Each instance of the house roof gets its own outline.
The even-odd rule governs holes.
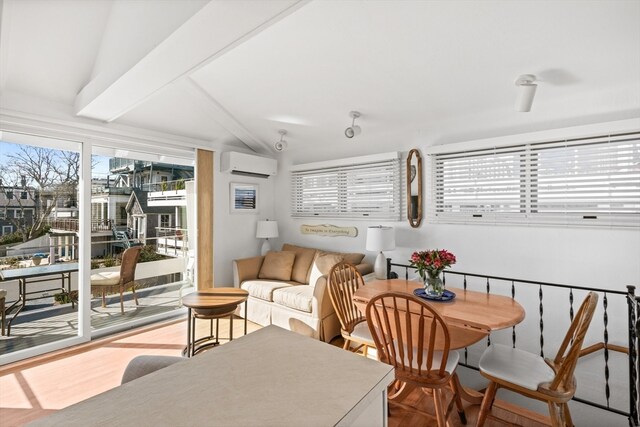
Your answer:
[[[127,212],[130,212],[134,205],[137,203],[141,210],[146,214],[171,214],[175,213],[175,207],[171,206],[149,206],[148,203],[148,197],[147,199],[148,192],[137,189],[133,189],[130,197],[125,208]]]
[[[240,147],[274,155],[273,145],[279,138],[278,129],[287,129],[288,151],[281,155],[308,161],[436,144],[636,117],[640,115],[640,1],[479,1],[324,1],[268,0],[251,2],[159,0],[141,2],[40,0],[8,1],[1,2],[0,84],[4,108],[22,111],[24,106],[54,105],[81,118],[123,124]],[[537,76],[539,85],[531,113],[515,113],[516,77],[529,73]],[[351,124],[350,110],[359,110],[362,134],[350,141],[344,137],[344,129]]]

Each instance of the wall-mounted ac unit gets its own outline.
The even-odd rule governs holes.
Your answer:
[[[233,174],[266,178],[277,174],[277,160],[269,158],[248,154],[236,152],[223,152],[221,156],[221,172],[229,172]]]

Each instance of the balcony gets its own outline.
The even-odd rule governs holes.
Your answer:
[[[161,183],[143,184],[143,190],[148,191],[147,198],[147,202],[149,206],[186,206],[186,183],[193,180],[185,180],[181,179],[181,180],[161,182]]]
[[[59,218],[55,219],[48,219],[47,224],[54,231],[78,232],[79,228],[79,220],[72,218]],[[104,220],[91,220],[91,229],[92,233],[97,232],[111,232],[113,223],[113,220],[108,219]]]
[[[139,305],[135,305],[131,292],[125,293],[125,313],[121,315],[119,293],[108,295],[106,307],[101,307],[101,300],[98,295],[92,297],[90,310],[91,314],[91,329],[94,333],[105,334],[118,329],[129,322],[145,320],[150,322],[174,313],[180,313],[180,298],[185,289],[191,287],[186,278],[185,258],[171,258],[149,262],[139,262],[136,268],[136,289]],[[41,282],[27,282],[27,292],[32,293],[23,310],[17,314],[11,324],[11,335],[0,338],[0,354],[6,354],[59,340],[76,336],[78,331],[78,305],[73,306],[65,293],[60,289],[52,290],[63,287],[60,276],[45,276]],[[3,281],[1,287],[7,290],[6,306],[10,307],[19,297],[19,284],[17,280]],[[78,287],[78,272],[72,272],[70,276],[72,296],[76,298]],[[118,266],[93,269],[91,273],[114,271],[120,271]],[[11,267],[29,268],[32,264],[27,260]],[[7,314],[7,322],[14,317],[16,310],[10,310]],[[48,264],[48,260],[44,259],[41,266]],[[5,269],[10,266],[2,265]]]

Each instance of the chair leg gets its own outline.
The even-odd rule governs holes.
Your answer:
[[[120,298],[121,314],[125,315],[124,314],[124,309],[123,292],[123,287],[121,287],[120,290]]]
[[[492,405],[495,398],[498,386],[497,383],[492,381],[487,388],[482,402],[477,421],[476,426],[478,427],[482,427],[487,417],[491,410]]]
[[[562,419],[561,414],[562,411],[559,411],[558,405],[557,405],[553,402],[548,402],[549,412],[550,413],[551,425],[554,427],[563,427],[563,423]]]
[[[446,427],[446,413],[443,407],[442,396],[442,390],[438,388],[433,390],[434,406],[436,414],[437,423],[438,427]]]
[[[363,345],[363,350],[362,355],[365,357],[367,357],[368,353],[368,348],[370,348],[366,345]]]
[[[348,350],[350,346],[350,340],[349,340],[345,338],[344,341],[343,349],[346,350]]]
[[[132,293],[135,303],[136,307],[137,306],[139,305],[137,297],[135,290],[135,282],[133,282],[131,286],[131,289]]]
[[[458,383],[457,378],[457,373],[454,373],[451,378],[450,382],[450,386],[454,394],[453,399],[455,399],[455,403],[459,417],[462,423],[462,424],[466,425],[467,421],[466,416],[462,402],[461,396],[457,385]]]
[[[102,308],[106,308],[106,291],[103,287],[102,294]]]
[[[571,416],[568,404],[566,401],[562,406],[563,413],[564,415],[565,423],[567,427],[574,427]]]
[[[5,334],[5,324],[6,320],[5,307],[5,298],[3,297],[0,301],[0,315],[1,335],[4,336]]]

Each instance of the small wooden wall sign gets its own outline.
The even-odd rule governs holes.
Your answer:
[[[346,237],[356,237],[358,234],[358,229],[355,227],[340,227],[333,225],[324,224],[320,225],[301,225],[301,234],[310,234],[314,235],[335,237],[339,236]]]

